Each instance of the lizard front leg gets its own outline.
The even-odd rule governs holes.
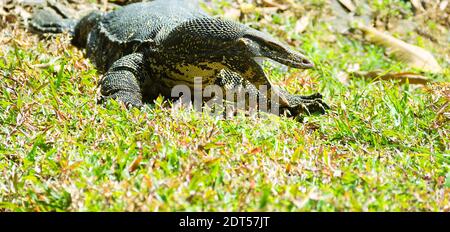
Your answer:
[[[249,81],[245,79],[237,73],[229,70],[223,69],[217,77],[216,84],[217,84],[225,89],[225,92],[235,89],[241,88],[251,96],[263,99],[257,102],[264,104],[266,106],[258,105],[258,108],[268,110],[272,113],[278,112],[282,114],[287,113],[291,116],[295,117],[301,114],[309,114],[318,113],[323,114],[326,110],[330,108],[327,104],[322,101],[322,95],[319,93],[305,96],[299,95],[294,95],[289,93],[285,90],[279,88],[279,93],[286,97],[287,104],[272,102],[270,98],[263,94]],[[249,103],[247,102],[247,107],[250,107]],[[279,110],[276,110],[277,106]]]
[[[143,105],[142,100],[142,94],[141,83],[145,78],[145,74],[142,67],[143,61],[143,53],[132,53],[114,62],[100,82],[101,89],[100,91],[101,95],[99,102],[101,103],[108,99],[115,99],[124,103],[125,103],[128,108],[133,107],[137,107],[139,108]]]

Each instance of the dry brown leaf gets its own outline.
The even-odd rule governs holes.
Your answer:
[[[152,180],[151,179],[148,175],[144,174],[143,179],[148,188],[152,188],[153,184]]]
[[[138,157],[135,157],[137,158],[133,161],[128,170],[130,171],[128,172],[132,172],[135,171],[138,167],[143,158],[142,155],[138,155]]]
[[[359,24],[357,27],[365,33],[368,41],[385,47],[388,53],[392,55],[397,59],[408,64],[410,67],[417,68],[422,70],[431,72],[438,73],[442,72],[442,69],[435,59],[432,54],[424,49],[417,46],[412,45],[405,42],[392,36],[378,30],[372,27]]]
[[[424,11],[424,9],[422,5],[421,0],[410,0],[411,3],[415,10],[416,9],[418,11]]]
[[[351,73],[353,77],[362,78],[364,78],[376,80],[378,79],[383,80],[398,80],[400,84],[401,83],[405,83],[408,79],[409,84],[419,84],[424,85],[430,81],[427,77],[414,73],[409,72],[395,73],[384,73],[381,71],[371,71],[369,72],[353,72]]]
[[[285,170],[288,174],[292,169],[292,165],[289,163],[288,162],[285,168]]]
[[[299,34],[303,32],[306,28],[308,25],[310,21],[310,17],[309,14],[305,14],[307,15],[302,16],[296,23],[295,27],[294,32]]]
[[[255,12],[256,7],[255,5],[248,3],[243,3],[240,5],[240,9],[243,14],[248,14],[253,12],[254,10]]]
[[[261,12],[265,18],[268,17],[272,18],[271,17],[271,14],[275,14],[277,12],[278,8],[274,7],[260,7],[262,8],[258,8],[257,10],[260,14]]]
[[[224,18],[230,19],[233,20],[238,20],[240,18],[241,12],[239,9],[233,8],[227,8],[224,13]]]
[[[209,157],[205,159],[203,159],[203,162],[208,165],[214,164],[215,163],[221,159],[221,157]]]
[[[259,147],[257,147],[253,149],[248,153],[251,154],[256,154],[261,152],[263,150]]]
[[[448,0],[443,0],[445,1],[441,1],[439,5],[440,12],[441,11],[445,11],[447,9],[449,2]]]
[[[76,162],[72,164],[67,167],[67,170],[73,170],[80,166],[83,162],[84,161],[76,161]]]
[[[351,0],[338,0],[339,3],[343,6],[350,12],[354,12],[356,9],[356,7]]]
[[[283,11],[288,9],[289,7],[289,5],[281,3],[279,3],[273,0],[264,0],[262,1],[264,6],[271,7],[276,7],[276,8],[281,10]]]

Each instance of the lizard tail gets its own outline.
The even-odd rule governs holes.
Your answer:
[[[47,8],[44,8],[34,13],[29,23],[29,28],[33,31],[39,33],[62,33],[67,31],[73,35],[74,33],[75,26],[78,20],[74,19],[65,18],[59,14],[52,10]]]
[[[78,47],[82,48],[86,48],[87,38],[89,33],[96,24],[102,17],[102,13],[98,11],[93,11],[88,14],[80,19],[67,18],[63,15],[59,14],[51,9],[47,8],[48,9],[41,9],[34,13],[29,23],[29,27],[33,32],[41,34],[46,33],[58,33],[69,32],[72,37],[72,44]]]

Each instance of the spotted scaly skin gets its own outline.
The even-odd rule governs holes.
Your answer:
[[[329,107],[321,101],[322,96],[318,94],[307,96],[292,95],[272,84],[255,58],[268,58],[290,67],[299,68],[312,68],[313,64],[302,54],[290,48],[269,35],[237,22],[210,16],[189,0],[154,0],[156,1],[131,4],[106,14],[99,12],[92,12],[79,20],[64,18],[47,10],[38,11],[32,18],[29,27],[39,32],[59,33],[66,30],[73,34],[73,45],[86,49],[87,55],[104,75],[100,83],[102,101],[113,98],[123,102],[130,106],[141,107],[144,102],[149,102],[160,95],[170,99],[173,86],[184,85],[194,90],[194,77],[202,77],[202,86],[217,84],[226,92],[239,88],[247,90],[249,94],[261,97],[270,105],[273,95],[280,98],[278,103],[282,113],[287,112],[293,116],[303,113],[324,113]],[[259,90],[261,86],[266,86],[268,90],[266,94],[262,94]]]

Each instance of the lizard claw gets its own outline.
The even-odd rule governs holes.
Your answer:
[[[290,107],[286,108],[287,111],[289,111],[289,115],[295,117],[301,114],[305,114],[309,115],[317,113],[320,114],[325,114],[326,110],[330,109],[330,106],[324,102],[323,103],[322,97],[323,97],[320,93],[316,93],[311,95],[305,96],[293,96],[292,100],[291,102],[295,103]]]

